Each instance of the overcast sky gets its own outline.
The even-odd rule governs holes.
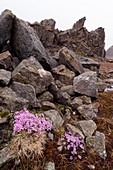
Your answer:
[[[59,30],[65,30],[71,28],[76,21],[85,16],[86,16],[86,19],[85,26],[88,30],[89,31],[97,29],[98,27],[102,27],[105,28],[106,37],[105,41],[106,45],[106,49],[112,45],[113,45],[113,0],[0,0],[0,13],[6,9],[10,9],[16,16],[26,21],[28,21],[32,23],[36,21],[40,22],[41,20],[46,19],[53,18],[56,22],[56,28],[59,28]]]

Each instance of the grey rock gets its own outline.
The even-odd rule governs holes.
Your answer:
[[[11,79],[11,72],[9,71],[3,70],[5,69],[0,69],[0,84],[1,86],[5,86],[8,85]]]
[[[73,78],[75,77],[75,73],[66,68],[65,65],[60,65],[56,67],[51,70],[54,78],[56,80],[58,80],[62,83],[66,85],[71,85],[73,82]]]
[[[14,16],[10,10],[5,10],[0,16],[0,48],[3,48],[4,45],[7,45],[7,40],[8,42],[11,38],[12,27],[13,25]]]
[[[56,109],[56,107],[54,103],[47,101],[43,101],[41,104],[42,107],[44,107],[42,108],[46,110],[51,109]]]
[[[96,112],[97,114],[97,109],[95,113],[95,109],[92,104],[86,105],[88,104],[84,104],[80,106],[77,108],[77,111],[87,120],[93,119],[93,118],[97,117]]]
[[[51,30],[54,30],[56,22],[54,21],[56,20],[50,19],[46,19],[44,20],[43,20],[39,23],[42,25],[47,28]]]
[[[106,159],[107,156],[105,144],[105,135],[102,133],[98,131],[96,131],[95,135],[90,137],[86,138],[86,144],[95,150],[96,152],[101,158]]]
[[[0,97],[2,101],[1,100],[0,107],[3,107],[4,109],[8,109],[9,111],[14,112],[18,110],[21,110],[23,108],[27,108],[29,104],[29,101],[23,98],[18,96],[14,91],[11,90],[13,89],[7,87],[1,88],[0,89]]]
[[[55,163],[53,162],[50,162],[46,163],[46,164],[44,168],[44,170],[55,170]]]
[[[59,52],[59,63],[65,65],[66,66],[76,74],[80,74],[84,72],[84,71],[83,67],[77,59],[76,54],[72,51],[65,47],[63,47]]]
[[[48,57],[45,51],[45,49],[42,44],[36,32],[28,23],[17,18],[14,19],[14,20],[12,36],[12,42],[13,50],[20,60],[25,59],[31,56],[35,56],[37,60],[41,63],[46,70],[50,70],[50,69],[55,66],[52,65],[56,64],[54,59],[53,61],[49,56]]]
[[[66,126],[67,130],[73,134],[74,135],[76,135],[81,138],[84,139],[85,137],[80,129],[70,124],[66,124]]]
[[[39,99],[40,103],[44,101],[47,101],[52,102],[53,100],[53,95],[48,91],[47,91],[43,93],[39,96],[38,97],[38,101]]]
[[[76,29],[74,30],[78,31],[83,28],[86,18],[87,17],[84,17],[80,19],[74,24],[72,29]]]
[[[108,57],[112,57],[113,59],[113,46],[112,46],[108,48],[106,52],[106,59]]]
[[[1,150],[0,151],[0,168],[2,169],[3,166],[7,166],[5,165],[7,164],[11,161],[15,159],[14,158],[17,156],[13,154],[11,154],[10,149],[9,147],[6,147]]]
[[[0,69],[4,69],[8,71],[13,71],[16,66],[14,61],[13,60],[13,59],[9,51],[6,51],[0,54]]]
[[[93,135],[93,134],[97,128],[97,127],[96,123],[92,120],[82,120],[77,122],[77,126],[78,126],[85,136],[85,137],[89,137]]]
[[[75,92],[86,95],[87,96],[93,97],[96,98],[98,97],[98,93],[97,84],[96,85],[97,81],[97,76],[96,72],[90,71],[83,73],[80,75],[74,78],[73,82],[74,90]]]
[[[65,86],[66,85],[63,86],[59,89],[63,92],[65,92],[71,96],[75,96],[75,94],[74,90],[73,85],[69,85]]]
[[[57,87],[54,83],[51,83],[50,87],[49,85],[49,89],[50,93],[52,93],[54,97],[54,98],[57,102],[65,105],[65,104],[69,105],[70,103],[70,96],[65,92],[63,92],[57,88]]]
[[[84,95],[79,97],[81,99],[82,99],[83,104],[91,104],[92,102],[91,103],[91,98],[87,96]]]
[[[48,71],[45,71],[41,65],[34,57],[29,57],[31,58],[25,59],[15,68],[15,69],[12,73],[12,80],[15,81],[26,84],[30,84],[35,88],[36,92],[36,94],[44,92],[51,83],[53,80],[52,74]]]
[[[49,118],[53,125],[53,128],[57,128],[62,126],[64,122],[64,121],[59,112],[59,111],[52,109],[44,112],[45,116],[47,116]]]
[[[73,109],[74,110],[83,104],[83,102],[81,98],[80,97],[76,97],[72,100],[71,105],[71,106]]]
[[[99,62],[92,60],[94,59],[83,57],[79,57],[79,60],[83,67],[91,70],[92,71],[96,71],[98,73],[99,72],[100,64]]]
[[[36,97],[36,94],[35,89],[32,85],[28,84],[24,84],[17,82],[13,82],[11,86],[12,90],[16,92],[16,94],[20,97],[22,97],[28,100],[29,101],[29,105],[35,107],[41,107],[40,103],[39,102]]]
[[[103,92],[108,86],[108,84],[103,82],[97,82],[97,87],[99,92]]]

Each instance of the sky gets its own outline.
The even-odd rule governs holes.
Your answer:
[[[0,0],[0,13],[7,9],[11,10],[17,17],[26,21],[28,21],[32,23],[36,21],[40,22],[40,20],[53,18],[56,22],[56,27],[60,30],[64,30],[72,28],[73,25],[76,21],[85,16],[86,17],[85,26],[89,32],[90,31],[97,29],[98,27],[102,27],[105,28],[105,36],[106,34],[105,43],[105,49],[107,49],[111,46],[113,45],[113,0]]]

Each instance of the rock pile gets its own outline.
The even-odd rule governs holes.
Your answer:
[[[81,137],[86,138],[86,145],[93,147],[102,158],[106,158],[105,141],[105,135],[95,130],[98,128],[93,119],[97,116],[99,104],[94,102],[98,95],[98,71],[100,64],[89,57],[95,56],[102,57],[104,56],[104,42],[105,34],[103,28],[99,28],[94,31],[88,32],[84,26],[85,18],[81,19],[74,24],[72,29],[65,31],[60,31],[55,29],[55,22],[53,19],[40,21],[42,22],[31,24],[19,19],[10,11],[6,10],[1,14],[0,19],[0,91],[0,108],[1,114],[0,123],[0,127],[3,127],[4,123],[2,118],[6,112],[14,112],[23,108],[31,108],[43,110],[46,116],[52,121],[54,130],[58,127],[62,127],[65,121],[71,120],[72,115],[77,114],[81,115],[82,119],[65,125],[67,129],[69,129],[75,134],[79,134]],[[2,138],[0,141],[1,148],[0,155],[0,167],[2,167],[6,162],[10,160],[10,156],[6,158],[4,164],[4,154],[3,156],[4,149],[2,143],[4,143],[8,140]],[[8,132],[2,132],[0,129],[2,135]],[[99,142],[103,144],[99,146]]]

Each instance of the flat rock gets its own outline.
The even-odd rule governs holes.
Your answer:
[[[52,123],[54,128],[57,128],[62,126],[64,122],[64,121],[59,112],[60,111],[54,110],[56,109],[52,109],[47,111],[46,112],[45,110],[44,115],[48,117]]]
[[[75,77],[73,81],[73,82],[74,91],[77,93],[84,94],[84,95],[96,98],[98,97],[98,93],[97,84],[96,85],[97,81],[97,76],[96,72],[90,71],[83,73],[80,75]]]
[[[75,73],[72,71],[71,71],[64,66],[66,65],[60,65],[56,67],[51,70],[54,78],[56,80],[58,80],[62,83],[66,85],[71,85],[73,82],[73,78],[75,77]]]
[[[88,104],[90,105],[84,104],[82,105],[78,107],[77,106],[77,111],[87,120],[93,119],[93,118],[97,117],[97,113],[96,115],[97,111],[97,109],[95,113],[95,109],[93,105],[94,104]]]
[[[11,72],[9,71],[3,70],[5,69],[0,69],[0,84],[1,86],[5,86],[8,85],[11,79]]]
[[[84,120],[82,121],[83,120],[77,122],[77,126],[78,126],[85,136],[85,137],[89,137],[93,135],[93,134],[97,128],[97,127],[96,123],[92,120]]]
[[[15,69],[12,73],[12,80],[18,82],[26,84],[30,84],[31,85],[35,88],[36,92],[36,94],[44,92],[51,83],[53,80],[52,74],[48,71],[45,71],[41,65],[34,57],[29,57],[31,58],[25,59],[15,68]]]
[[[95,150],[98,155],[102,158],[105,159],[107,156],[105,145],[105,135],[102,133],[98,131],[96,131],[95,135],[90,137],[86,138],[86,144]]]
[[[77,59],[76,54],[72,51],[65,47],[63,47],[59,52],[59,63],[67,66],[68,68],[74,72],[76,73],[74,74],[80,74],[84,72],[84,71],[83,67]]]
[[[66,86],[64,85],[59,89],[63,92],[65,92],[71,96],[74,96],[75,94],[74,90],[73,85],[68,85]]]

